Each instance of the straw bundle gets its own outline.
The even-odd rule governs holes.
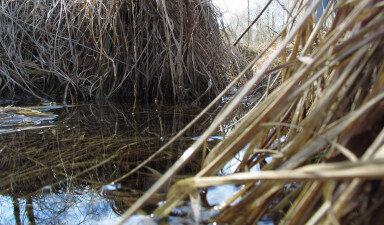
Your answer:
[[[210,99],[222,90],[226,82],[223,71],[228,71],[229,59],[233,58],[222,41],[218,24],[218,15],[209,0],[164,1],[117,0],[87,1],[83,0],[47,1],[16,1],[2,0],[0,5],[0,63],[1,67],[0,96],[8,99],[23,98],[54,99],[75,102],[79,100],[92,98],[150,102],[158,101],[179,102]]]
[[[209,127],[162,178],[125,213],[122,222],[131,215],[187,162],[197,152],[202,149],[207,138],[215,132],[219,126],[224,125],[232,113],[261,80],[278,71],[277,81],[281,80],[280,85],[273,90],[268,87],[259,104],[250,109],[228,136],[211,150],[205,159],[200,172],[195,176],[175,183],[169,191],[167,201],[153,213],[158,218],[166,217],[184,198],[190,197],[195,220],[201,223],[199,209],[201,203],[198,191],[212,186],[228,184],[242,185],[242,189],[213,209],[217,212],[217,217],[211,218],[211,222],[238,224],[256,224],[265,217],[274,218],[280,224],[351,224],[375,224],[375,215],[380,215],[380,207],[384,202],[384,197],[378,193],[383,190],[382,180],[384,176],[384,117],[384,50],[384,6],[382,1],[369,0],[363,1],[351,0],[331,1],[321,18],[316,21],[314,14],[321,1],[296,1],[291,11],[291,17],[285,29],[281,32],[282,42],[267,61],[222,110]],[[225,165],[238,154],[243,157],[234,174],[220,174]],[[259,55],[239,76],[237,80],[259,60]],[[294,45],[287,56],[287,47],[292,41]],[[269,86],[277,84],[273,79],[269,79]],[[254,171],[260,165],[261,171]],[[276,62],[281,63],[274,68]]]

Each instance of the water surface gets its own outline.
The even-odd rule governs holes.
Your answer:
[[[128,208],[140,196],[173,164],[182,153],[213,119],[211,114],[204,117],[201,122],[188,131],[184,137],[137,172],[125,177],[130,171],[152,154],[196,116],[201,109],[193,106],[139,106],[134,109],[128,104],[84,104],[86,105],[70,106],[44,105],[31,107],[0,107],[0,224],[113,224]],[[184,202],[164,222],[174,224],[184,223],[194,224],[188,202]],[[165,200],[167,186],[150,200],[139,213],[145,215],[150,212]],[[196,173],[200,168],[200,158],[198,156],[180,172],[179,179]],[[150,217],[137,215],[129,219],[128,224],[141,223]],[[207,203],[206,207],[218,200],[215,194]],[[215,141],[218,137],[213,137],[211,141]],[[209,218],[209,213],[202,214]]]

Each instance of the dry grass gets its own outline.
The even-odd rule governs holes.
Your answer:
[[[201,203],[196,194],[203,188],[225,184],[243,184],[242,189],[229,199],[224,201],[216,209],[219,215],[210,222],[238,224],[256,224],[265,216],[278,220],[280,224],[351,224],[374,224],[379,221],[380,209],[384,201],[379,192],[383,190],[384,122],[384,65],[383,61],[384,53],[384,6],[382,1],[369,0],[365,1],[350,0],[332,1],[322,18],[315,21],[313,13],[320,1],[295,1],[290,22],[280,34],[283,38],[280,45],[258,71],[225,106],[209,127],[194,144],[189,147],[181,158],[124,214],[122,222],[133,214],[197,152],[203,149],[207,138],[229,119],[234,111],[262,79],[270,75],[270,71],[277,71],[281,83],[276,89],[267,89],[260,103],[249,110],[247,114],[225,139],[216,145],[205,158],[201,171],[195,176],[176,183],[169,191],[167,201],[154,212],[155,217],[161,218],[166,216],[185,198],[190,197],[198,222],[199,214],[198,209]],[[244,155],[234,175],[217,176],[219,171],[236,155],[242,151]],[[243,76],[262,56],[258,56],[239,76]],[[261,172],[249,172],[255,166],[261,166]],[[293,43],[288,56],[286,50],[289,43]],[[278,70],[272,70],[277,61],[279,65]],[[271,157],[271,162],[265,163],[267,157]],[[272,43],[264,52],[268,51]]]
[[[234,57],[222,42],[218,22],[218,16],[210,1],[201,0],[183,1],[166,0],[154,1],[143,1],[135,0],[129,1],[117,0],[87,1],[83,0],[69,1],[18,1],[2,0],[0,11],[0,68],[0,97],[11,99],[33,96],[38,99],[44,98],[75,102],[86,99],[116,99],[130,101],[154,102],[159,101],[178,102],[207,101],[219,93],[226,85],[225,73],[229,72]]]

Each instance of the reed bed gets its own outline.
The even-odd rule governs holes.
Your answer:
[[[218,13],[209,0],[191,0],[187,1],[163,0],[158,1],[118,0],[87,1],[83,0],[47,1],[18,1],[2,0],[0,5],[0,62],[1,68],[0,87],[0,96],[7,99],[53,99],[57,101],[77,102],[89,99],[115,99],[134,102],[179,102],[206,101],[211,99],[224,88],[227,82],[225,74],[232,70],[231,64],[236,58],[222,40],[218,23]]]
[[[157,218],[164,218],[183,200],[190,199],[195,223],[213,222],[235,224],[256,224],[264,218],[271,218],[278,224],[380,224],[384,199],[382,195],[384,172],[384,65],[383,61],[384,51],[384,6],[382,1],[370,0],[363,1],[351,0],[331,1],[321,18],[316,19],[314,13],[321,1],[302,1],[296,0],[285,28],[280,33],[281,41],[278,46],[256,73],[223,108],[211,124],[194,144],[187,148],[181,158],[124,214],[120,224],[132,215],[188,162],[198,151],[208,152],[203,162],[201,171],[194,176],[177,182],[169,190],[167,200],[152,213]],[[231,120],[231,115],[264,78],[270,78],[266,89],[258,104],[249,108],[247,114],[233,127],[231,132],[211,150],[204,148],[207,138]],[[218,215],[201,222],[201,200],[199,195],[210,187],[225,184],[241,185],[242,189],[228,199],[223,199],[222,203],[211,208]],[[233,174],[223,174],[222,170],[237,154],[242,157]],[[261,54],[229,85],[228,90],[261,58]],[[263,52],[276,44],[278,37]]]

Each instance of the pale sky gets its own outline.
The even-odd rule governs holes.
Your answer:
[[[229,18],[234,15],[240,15],[243,10],[243,14],[247,8],[248,4],[248,0],[212,0],[213,4],[220,9],[220,10],[223,14],[224,18],[228,19]],[[267,4],[268,0],[249,0],[250,6],[251,9],[260,8],[260,10]]]
[[[227,13],[225,12],[232,13],[238,13],[242,10],[246,8],[247,8],[247,0],[212,0],[213,3],[219,8],[220,8],[223,13]]]
[[[229,22],[233,16],[247,15],[248,1],[249,1],[251,12],[251,20],[254,17],[268,4],[269,0],[216,0],[212,0],[212,3],[217,7],[218,7],[223,14],[224,20],[227,22]],[[266,12],[271,11],[274,16],[280,16],[282,19],[286,13],[280,5],[273,0],[271,4],[268,8]],[[289,2],[292,0],[279,0],[287,8],[289,8]],[[274,23],[278,22],[277,18]],[[286,19],[280,20],[285,21]]]

